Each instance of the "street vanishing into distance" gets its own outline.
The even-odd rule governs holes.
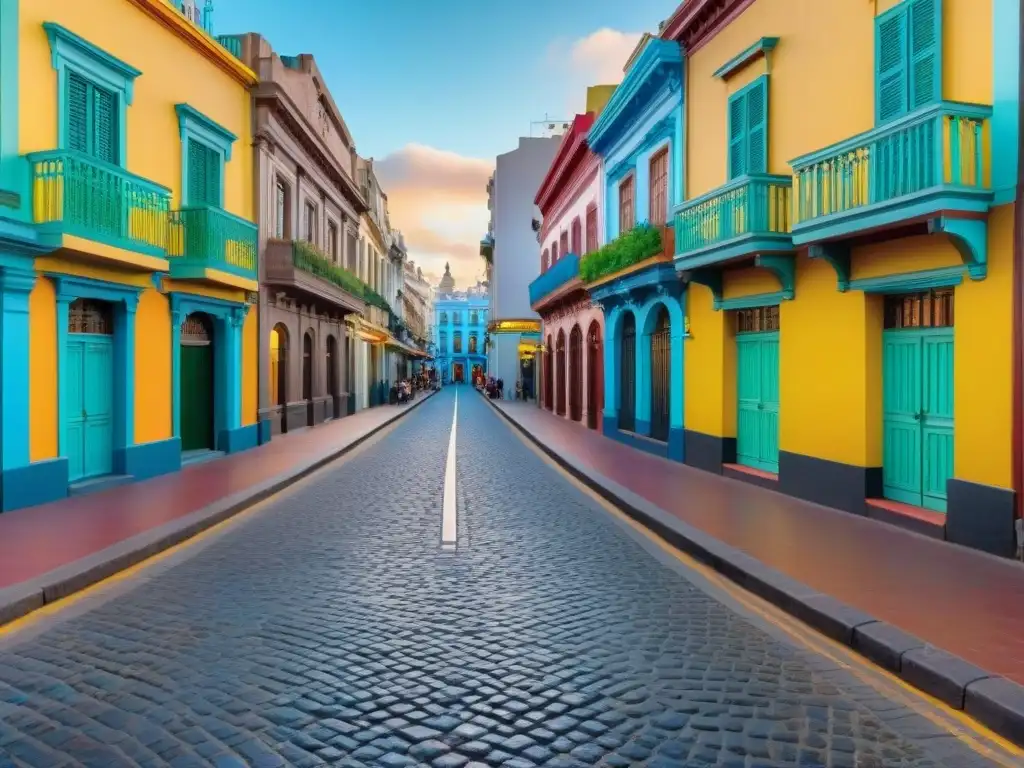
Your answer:
[[[873,684],[872,676],[802,645],[590,495],[521,440],[471,387],[445,388],[351,454],[199,539],[4,632],[0,646],[0,766],[116,768],[120,766],[363,766],[444,768],[614,766],[757,768],[962,768],[1021,765],[908,689]]]

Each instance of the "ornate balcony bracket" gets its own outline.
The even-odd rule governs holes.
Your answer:
[[[822,260],[831,265],[837,276],[837,287],[839,292],[846,292],[850,288],[851,262],[850,246],[842,243],[824,243],[809,246],[809,258]]]
[[[723,290],[723,279],[721,271],[712,269],[697,269],[684,273],[685,279],[689,282],[705,286],[711,291],[716,309],[718,308],[722,300]]]
[[[783,300],[793,300],[795,293],[795,279],[796,271],[795,256],[791,254],[774,254],[770,255],[759,255],[755,257],[755,266],[770,271],[779,281]]]
[[[987,221],[982,218],[959,218],[941,215],[928,220],[928,234],[945,233],[959,253],[971,279],[977,281],[985,279],[987,275]]]

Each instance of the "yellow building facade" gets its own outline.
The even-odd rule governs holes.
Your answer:
[[[1,0],[0,31],[4,41],[3,87],[18,94],[12,127],[10,98],[5,97],[0,187],[8,199],[0,265],[5,307],[18,305],[20,323],[5,327],[3,377],[3,508],[25,506],[83,490],[179,470],[183,461],[246,449],[257,443],[257,319],[247,300],[257,286],[250,93],[257,77],[213,38],[164,0],[98,0],[86,4],[49,0]]]
[[[685,462],[841,509],[905,523],[927,533],[1002,554],[1012,552],[1014,507],[1012,462],[1013,232],[1017,131],[1017,11],[1001,0],[799,0],[687,2],[667,21],[662,34],[684,47],[685,201],[675,212],[676,266],[688,282],[684,385]]]

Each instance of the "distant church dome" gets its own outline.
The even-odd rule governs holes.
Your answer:
[[[454,293],[455,287],[455,282],[450,272],[450,265],[446,262],[444,275],[441,280],[438,287],[439,292],[446,294]]]

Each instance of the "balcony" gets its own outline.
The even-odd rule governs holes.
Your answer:
[[[944,231],[951,235],[975,277],[984,274],[984,247],[977,239],[984,227],[984,217],[993,199],[989,180],[988,153],[991,107],[972,104],[941,102],[816,152],[790,161],[794,170],[793,243],[798,245],[826,241],[845,240],[877,230],[917,225],[921,231]]]
[[[484,258],[490,264],[493,260],[494,239],[492,234],[488,233],[480,242],[480,256]]]
[[[690,270],[765,253],[791,251],[793,247],[790,232],[790,208],[791,178],[787,176],[767,175],[750,175],[737,178],[705,195],[686,202],[675,210],[675,265],[681,270]]]
[[[234,35],[222,35],[216,37],[217,42],[234,57],[240,60],[242,59],[242,44],[240,36]]]
[[[255,224],[218,208],[207,206],[182,208],[170,214],[170,238],[168,251],[171,258],[170,267],[171,277],[180,280],[200,280],[251,291],[257,290],[257,228]]]
[[[71,150],[50,150],[27,155],[32,171],[32,199],[33,217],[44,237],[51,238],[55,247],[73,252],[83,259],[143,271],[162,271],[168,269],[170,190],[156,183],[130,173],[122,168]]]
[[[567,254],[559,259],[547,270],[529,284],[529,295],[531,307],[535,308],[547,298],[560,289],[574,281],[578,281],[580,258],[577,254]]]
[[[365,313],[367,304],[366,298],[367,286],[349,271],[335,264],[312,244],[307,242],[269,239],[266,246],[264,283],[293,291],[304,298],[320,304],[328,304],[334,309],[346,313]]]

